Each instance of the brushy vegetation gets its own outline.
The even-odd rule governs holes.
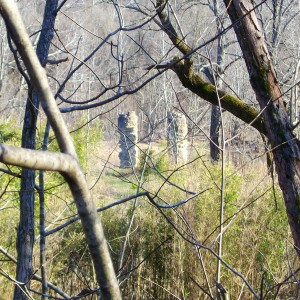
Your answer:
[[[140,197],[105,211],[101,215],[117,272],[120,280],[124,299],[209,299],[203,290],[215,292],[216,265],[217,261],[211,250],[217,251],[217,237],[219,233],[220,187],[222,176],[222,165],[211,163],[205,154],[202,145],[197,149],[194,161],[185,166],[175,166],[169,161],[162,144],[156,145],[155,150],[145,151],[140,156],[140,166],[135,174],[129,170],[121,170],[116,167],[116,154],[109,155],[113,148],[103,141],[98,141],[97,134],[102,135],[101,126],[97,125],[88,132],[81,130],[73,135],[82,165],[86,168],[88,178],[98,207],[108,204],[139,192],[148,191],[157,204],[174,204],[192,196],[176,187],[191,191],[205,191],[186,203],[174,208],[159,208],[146,197]],[[225,188],[224,193],[225,207],[224,222],[223,258],[225,262],[245,277],[254,290],[264,299],[296,299],[296,286],[291,279],[281,285],[277,285],[287,278],[298,265],[292,245],[282,197],[278,188],[267,173],[264,161],[255,160],[239,168],[228,163],[225,167]],[[80,224],[76,222],[47,238],[47,259],[48,279],[70,295],[76,295],[86,288],[93,289],[96,285],[95,274],[90,262],[89,255]],[[18,178],[2,173],[1,180],[2,193],[7,188],[1,199],[4,207],[1,211],[1,246],[15,256],[16,227],[18,220]],[[60,175],[47,172],[46,185],[47,224],[50,229],[74,216],[76,212],[71,196]],[[221,282],[233,299],[253,299],[253,296],[240,278],[223,265]],[[1,275],[0,282],[0,299],[11,299],[13,288],[12,282]],[[14,264],[1,255],[1,272],[14,277]],[[39,273],[38,244],[37,238],[34,265],[35,270]],[[166,183],[157,171],[170,180],[173,185]],[[125,238],[127,243],[120,265]],[[97,295],[90,295],[88,299],[97,299]],[[36,203],[36,215],[39,215],[37,198]],[[39,282],[32,286],[38,290]],[[146,152],[152,159],[146,159]],[[204,245],[207,249],[196,246]],[[57,149],[53,143],[50,147]],[[38,233],[38,222],[35,231]],[[19,173],[18,168],[13,171]]]
[[[207,284],[205,280],[204,270],[211,285],[215,277],[216,260],[210,251],[199,249],[182,238],[203,244],[216,251],[216,241],[218,222],[219,200],[219,190],[213,188],[175,210],[165,209],[159,210],[145,198],[138,199],[136,204],[123,204],[122,208],[118,208],[103,213],[102,217],[117,271],[119,264],[121,251],[130,217],[135,214],[128,240],[124,263],[119,271],[124,299],[194,299],[205,298],[203,292],[198,285],[207,290]],[[277,208],[275,208],[273,192],[268,183],[263,183],[248,194],[249,184],[256,180],[251,173],[242,176],[235,172],[233,166],[227,166],[226,170],[229,175],[227,182],[225,196],[225,219],[227,224],[236,217],[224,235],[224,260],[239,272],[244,275],[252,286],[272,300],[278,290],[271,288],[286,277],[290,272],[287,265],[294,255],[289,243],[288,227],[281,195],[277,194]],[[89,263],[87,250],[79,223],[68,227],[61,236],[61,242],[57,246],[57,254],[53,258],[52,280],[56,281],[71,294],[95,283],[93,270]],[[204,169],[200,162],[172,178],[180,186],[199,185],[203,187],[211,185],[210,175],[217,182],[221,172],[220,167],[207,164]],[[252,299],[252,296],[240,279],[224,266],[222,274],[222,283],[235,300],[241,294],[243,299]],[[170,186],[160,192],[160,198],[173,203],[182,199],[182,193]],[[280,296],[294,295],[293,284],[283,286],[280,291]],[[148,175],[149,188],[153,188],[160,180],[155,174]],[[194,181],[196,177],[186,176],[185,172],[192,173],[200,170],[201,182]],[[206,167],[210,167],[209,175]],[[240,209],[239,213],[234,215]]]

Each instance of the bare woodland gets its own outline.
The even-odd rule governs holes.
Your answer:
[[[159,0],[68,0],[24,1],[0,0],[0,121],[0,216],[0,293],[4,299],[283,299],[298,299],[300,295],[299,277],[300,239],[300,154],[298,105],[300,76],[299,2],[295,1],[266,0],[253,2],[249,0],[213,1]],[[135,123],[126,129],[120,121]],[[182,147],[186,151],[182,156],[178,152]]]

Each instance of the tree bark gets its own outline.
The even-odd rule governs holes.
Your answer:
[[[22,287],[29,288],[32,275],[32,256],[34,240],[34,205],[35,199],[34,195],[35,175],[35,170],[23,168],[22,171],[20,197],[20,218],[17,237],[17,257],[16,280],[26,285]],[[29,91],[25,112],[22,134],[22,148],[35,149],[36,145],[35,141],[36,137],[36,126],[39,103],[38,95],[32,90],[32,87],[28,87]],[[57,0],[48,0],[45,5],[44,16],[40,37],[37,46],[36,53],[42,65],[47,58],[51,40],[52,40],[56,13],[58,2]],[[14,300],[27,299],[27,297],[19,286],[15,285]]]
[[[219,106],[212,106],[211,109],[210,134],[210,156],[212,161],[218,161],[220,156],[219,140],[221,120],[221,114]],[[211,78],[210,82],[215,85],[218,89],[222,88],[223,83],[222,79],[224,72],[224,59],[225,55],[224,48],[224,43],[225,35],[219,35],[217,42],[217,72],[216,76],[212,76],[207,78]],[[218,4],[217,0],[214,0],[212,6],[214,6],[212,10],[216,19],[217,30],[217,34],[220,34],[224,25],[222,20],[219,16],[219,11]],[[211,71],[214,72],[214,70]]]
[[[278,83],[274,69],[264,40],[262,31],[259,24],[254,11],[252,2],[248,0],[224,0],[227,9],[232,22],[239,21],[234,28],[238,40],[246,63],[252,87],[255,92],[257,100],[263,112],[263,117],[266,129],[267,136],[273,150],[272,150],[280,187],[283,193],[289,223],[294,241],[294,246],[300,259],[300,153],[297,140],[292,131],[285,105]]]
[[[219,160],[220,156],[219,140],[220,124],[220,120],[221,116],[219,107],[217,106],[212,105],[211,110],[210,130],[210,154],[211,160],[216,162]]]

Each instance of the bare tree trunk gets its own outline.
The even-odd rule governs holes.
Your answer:
[[[29,288],[32,274],[32,255],[34,239],[34,198],[35,170],[23,169],[22,172],[20,198],[20,220],[18,229],[17,244],[17,261],[16,280],[25,284],[26,288]],[[35,141],[36,137],[36,125],[39,103],[38,95],[32,91],[32,87],[29,87],[29,93],[26,105],[22,135],[22,148],[35,149],[36,147]],[[53,31],[58,1],[56,0],[48,0],[46,3],[42,28],[36,51],[39,59],[42,65],[47,58],[51,41],[53,36]],[[24,299],[28,299],[20,288],[16,285],[14,295],[14,300]]]
[[[273,154],[280,186],[284,196],[287,214],[295,245],[298,256],[300,259],[300,152],[298,146],[298,142],[295,138],[290,125],[288,116],[272,63],[263,37],[263,33],[260,27],[254,11],[252,2],[249,0],[224,0],[226,6],[232,22],[237,22],[234,27],[240,46],[242,50],[249,74],[252,87],[256,94],[257,99],[263,112],[263,116],[268,138],[273,150]]]
[[[218,161],[220,156],[219,142],[220,122],[220,111],[219,107],[212,105],[211,110],[210,130],[210,156],[212,161]]]
[[[46,266],[46,246],[45,223],[45,196],[44,181],[45,177],[44,174],[44,170],[40,170],[39,173],[39,190],[38,192],[39,196],[40,214],[39,218],[40,222],[39,221],[40,235],[40,265],[42,284],[42,293],[41,300],[46,300],[46,296],[48,289],[47,277]],[[48,142],[50,130],[50,126],[49,122],[47,122],[45,128],[44,138],[42,146],[42,151],[47,151],[48,146]]]
[[[78,213],[79,214],[91,256],[93,260],[99,286],[100,286],[103,300],[114,299],[119,300],[121,297],[119,286],[115,274],[107,243],[104,235],[103,228],[98,215],[83,173],[79,165],[78,160],[74,146],[68,130],[57,106],[53,95],[50,89],[46,74],[33,50],[30,40],[27,34],[16,5],[12,0],[0,0],[0,12],[6,23],[7,29],[11,35],[13,40],[16,45],[26,67],[32,83],[57,139],[58,144],[62,153],[49,153],[10,146],[0,145],[0,161],[19,166],[31,169],[57,170],[61,172],[69,186],[75,201]]]
[[[220,108],[217,106],[212,106],[211,109],[210,135],[210,156],[213,161],[218,161],[220,156],[219,140],[220,130],[221,117]],[[215,85],[218,89],[222,89],[222,76],[224,72],[224,42],[225,36],[220,34],[218,38],[217,49],[217,72],[216,76],[211,76],[210,82]],[[218,34],[222,31],[223,27],[223,22],[219,16],[218,1],[214,0],[213,3],[213,11],[215,18],[216,16],[217,32]]]

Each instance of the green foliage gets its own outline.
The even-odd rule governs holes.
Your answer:
[[[1,215],[0,238],[4,246],[14,252],[16,240],[16,231],[19,214],[18,210],[18,206],[20,182],[19,178],[12,175],[9,175],[3,172],[0,172],[0,207]],[[20,146],[21,140],[21,130],[16,125],[16,120],[10,120],[8,121],[3,121],[0,125],[0,143],[6,143],[15,145]],[[20,168],[12,166],[10,166],[9,171],[13,173],[20,174]],[[7,170],[7,166],[1,165],[0,167]],[[11,234],[6,234],[9,232]]]
[[[85,168],[89,154],[95,150],[95,147],[99,146],[99,142],[103,141],[103,130],[102,123],[98,119],[91,123],[87,123],[86,117],[82,117],[76,125],[76,129],[72,132],[72,136],[75,147],[81,166]]]
[[[155,165],[157,170],[162,173],[166,171],[166,169],[167,171],[170,164],[170,162],[166,154],[165,154],[161,156],[156,163],[156,165]]]
[[[19,128],[15,125],[16,123],[16,121],[14,120],[12,121],[2,122],[0,125],[0,143],[5,143],[16,144],[20,142],[21,138],[21,132]]]
[[[103,139],[104,134],[103,133],[103,127],[101,122],[98,118],[94,122],[88,123],[84,115],[74,126],[75,129],[70,132],[71,134],[76,151],[80,164],[84,168],[86,165],[89,154],[94,152],[96,148]],[[51,151],[59,151],[59,148],[56,139],[53,139],[51,143],[49,144],[48,149]],[[41,142],[42,141],[44,133],[40,137]]]
[[[154,154],[156,153],[152,149],[149,151],[145,151],[141,152],[138,169],[142,172],[143,170],[143,175],[146,179],[147,178],[151,175],[157,175],[157,171],[158,172],[164,173],[167,169],[168,171],[168,167],[170,164],[169,160],[166,154],[158,156]]]
[[[52,261],[51,273],[51,280],[55,282],[65,291],[70,294],[76,294],[86,287],[86,282],[89,282],[91,287],[95,283],[94,276],[95,276],[93,268],[91,264],[91,260],[87,246],[85,242],[84,236],[80,222],[71,225],[56,237],[57,243],[56,247],[53,248],[47,259]]]
[[[72,137],[76,151],[81,167],[85,170],[87,165],[87,162],[89,158],[89,154],[94,152],[96,147],[98,147],[100,142],[103,140],[103,131],[101,121],[97,120],[90,124],[86,124],[86,117],[82,117],[75,126],[76,129],[71,132]],[[47,188],[61,184],[64,180],[61,174],[57,172],[50,172],[46,174],[47,177],[45,181]],[[48,151],[60,152],[59,147],[55,138],[53,138],[48,146]],[[44,132],[42,132],[39,137],[40,143],[41,145],[44,137]],[[49,135],[53,137],[53,134]]]

